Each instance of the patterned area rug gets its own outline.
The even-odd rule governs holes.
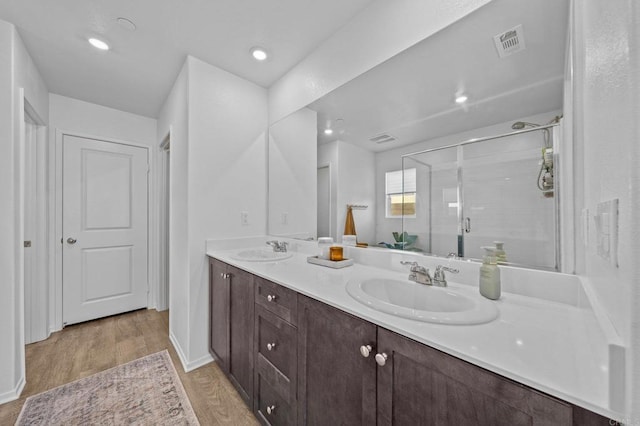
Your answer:
[[[30,397],[26,400],[16,424],[21,425],[194,425],[199,425],[184,389],[167,351],[165,350],[64,385]]]

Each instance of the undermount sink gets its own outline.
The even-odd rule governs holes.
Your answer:
[[[351,297],[363,304],[379,311],[402,317],[425,322],[466,325],[490,322],[499,315],[495,303],[478,296],[467,295],[455,289],[430,286],[407,281],[379,278],[361,280],[352,280],[348,282],[346,288]]]
[[[272,250],[264,249],[251,249],[239,252],[231,257],[237,260],[255,262],[271,262],[283,260],[287,259],[292,257],[292,253],[288,252],[276,252]]]

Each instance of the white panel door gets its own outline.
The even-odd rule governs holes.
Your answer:
[[[67,325],[141,308],[147,307],[147,260],[148,256],[147,235],[147,198],[148,179],[147,150],[143,148],[97,140],[65,135],[63,142],[63,321]]]

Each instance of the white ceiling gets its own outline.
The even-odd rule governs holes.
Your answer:
[[[51,92],[150,117],[156,117],[187,55],[192,55],[264,87],[268,87],[368,4],[370,0],[103,0],[0,0],[0,18],[15,25]],[[113,47],[109,52],[101,52],[88,45],[86,38],[97,34]],[[250,57],[250,48],[257,45],[265,47],[270,53],[270,58],[261,64]],[[129,18],[138,28],[133,33],[117,23],[119,17]]]
[[[401,53],[310,105],[311,109],[318,111],[318,134],[320,143],[340,139],[373,151],[382,151],[446,135],[458,133],[545,112],[561,109],[565,50],[568,21],[568,0],[494,0],[456,23]],[[526,49],[500,60],[493,41],[494,36],[518,25],[522,23]],[[381,134],[390,134],[398,139],[393,142],[377,144],[368,139]],[[458,92],[466,93],[469,99],[463,107],[454,101]],[[328,126],[333,128],[334,134],[326,137],[322,131]]]

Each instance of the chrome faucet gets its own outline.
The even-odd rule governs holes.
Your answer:
[[[403,265],[411,265],[410,272],[408,279],[417,283],[422,284],[428,285],[432,285],[432,279],[428,269],[420,265],[416,262],[408,261],[401,261],[400,263]]]
[[[287,252],[287,248],[288,244],[287,242],[281,241],[271,240],[273,241],[267,241],[266,244],[272,246],[274,252]]]
[[[444,272],[445,271],[452,273],[459,273],[459,269],[450,268],[442,265],[438,265],[434,273],[433,280],[433,285],[443,287],[447,287],[447,283]]]

